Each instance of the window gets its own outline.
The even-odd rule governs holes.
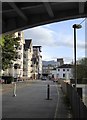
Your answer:
[[[23,60],[23,64],[26,64],[25,60],[24,62]]]
[[[69,71],[69,69],[66,70]]]
[[[21,35],[21,33],[19,31],[18,34],[19,38]]]
[[[15,59],[18,59],[18,51],[15,56]]]
[[[26,58],[26,54],[24,54],[24,58]]]
[[[65,75],[63,72],[63,77],[64,79]]]
[[[33,65],[30,66],[33,67]]]
[[[21,59],[21,55],[18,55],[18,59]]]
[[[60,69],[57,70],[60,71]]]
[[[52,74],[52,78],[54,78],[54,74]]]
[[[22,49],[22,45],[20,45],[19,48],[20,51]]]
[[[20,65],[18,64],[14,64],[14,69],[20,69]]]
[[[65,71],[65,69],[62,70]]]

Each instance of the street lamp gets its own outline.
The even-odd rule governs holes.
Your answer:
[[[82,26],[79,24],[75,24],[72,26],[74,29],[74,73],[75,71],[74,75],[75,83],[75,87],[76,89],[77,79],[77,73],[76,60],[76,29],[80,29]]]

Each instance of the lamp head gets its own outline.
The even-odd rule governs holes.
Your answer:
[[[79,24],[75,24],[71,27],[79,29],[83,27]]]

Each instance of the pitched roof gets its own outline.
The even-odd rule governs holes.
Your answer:
[[[74,66],[70,64],[64,64],[58,67],[56,68],[72,68]]]
[[[32,41],[32,39],[25,39],[24,50],[25,48],[25,50],[30,48],[30,45]]]

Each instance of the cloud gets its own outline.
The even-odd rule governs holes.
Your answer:
[[[34,27],[36,28],[29,29],[24,32],[25,36],[25,38],[32,38],[33,44],[36,45],[48,46],[53,44],[54,40],[53,37],[54,32],[53,31],[48,29],[49,28],[39,27]]]
[[[45,26],[36,27],[31,29],[25,30],[24,31],[24,36],[26,39],[30,39],[31,38],[33,42],[33,45],[50,46],[48,47],[61,47],[61,46],[73,48],[73,43],[74,45],[73,40],[73,36],[69,34],[64,33],[60,31],[59,33],[54,32],[56,31],[51,30],[51,28],[49,24],[47,27]],[[81,40],[78,40],[77,42],[77,46],[80,50],[81,49],[85,48],[85,42]]]

